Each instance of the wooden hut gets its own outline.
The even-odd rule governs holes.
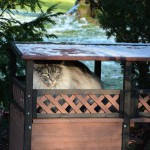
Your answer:
[[[70,44],[37,43],[28,43],[16,42],[11,44],[10,48],[11,58],[12,94],[10,105],[10,125],[9,150],[86,150],[128,150],[130,124],[137,122],[150,122],[150,89],[137,89],[133,88],[131,80],[132,72],[132,63],[135,61],[150,61],[150,44],[102,44],[98,45]],[[47,62],[50,60],[91,60],[95,62],[95,73],[100,76],[101,74],[101,61],[119,61],[124,63],[124,78],[123,89],[117,90],[73,90],[69,89],[67,90],[33,89],[33,67],[34,63],[40,61]],[[21,60],[25,65],[25,77],[19,76],[16,72],[18,64]],[[61,98],[65,99],[65,103],[62,105],[58,102]],[[88,101],[89,98],[93,99],[94,103],[89,105]],[[57,108],[56,112],[50,111],[53,106]],[[78,104],[73,103],[76,98],[80,101]],[[71,107],[72,111],[68,112],[66,107]],[[81,107],[86,108],[86,111],[82,112]],[[37,108],[41,108],[42,111],[38,112]],[[115,111],[111,111],[113,106]],[[44,103],[48,100],[49,104]],[[104,99],[108,101],[104,103]],[[99,108],[98,111],[94,108]]]

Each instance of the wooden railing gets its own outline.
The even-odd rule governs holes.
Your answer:
[[[62,117],[114,117],[118,118],[119,117],[123,117],[124,111],[123,105],[124,101],[124,91],[122,90],[33,90],[33,96],[32,101],[33,107],[33,118],[37,118]],[[132,112],[131,119],[133,118],[144,117],[150,117],[150,90],[137,90],[136,92],[134,91],[132,95],[135,93],[134,99],[131,99],[131,106]],[[18,80],[14,78],[13,87],[13,95],[15,104],[19,107],[24,110],[24,94],[25,88],[23,84]]]
[[[24,97],[25,87],[23,83],[18,80],[19,79],[14,78],[13,81],[13,101],[16,105],[22,109],[24,109]]]
[[[34,105],[36,108],[36,112],[34,112],[34,116],[39,117],[68,117],[115,117],[119,117],[121,113],[123,110],[122,97],[120,93],[124,91],[116,90],[34,90]]]
[[[136,117],[150,117],[150,90],[144,90],[140,89],[142,90],[137,90],[135,93],[135,98],[133,99],[134,101],[134,107],[135,105],[134,113],[134,117],[133,115],[134,119]]]

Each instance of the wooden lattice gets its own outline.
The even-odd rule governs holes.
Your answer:
[[[140,112],[150,112],[150,95],[140,95],[139,98],[138,108]]]
[[[69,94],[71,95],[63,94],[53,95],[47,94],[49,95],[44,95],[40,97],[37,98],[37,109],[38,113],[43,113],[52,114],[57,113],[55,114],[65,113],[63,114],[74,113],[80,113],[78,114],[85,113],[106,113],[119,112],[119,95],[91,95],[85,94],[87,95],[83,95]]]
[[[16,102],[23,108],[24,108],[24,91],[20,88],[18,87],[20,86],[16,86],[18,85],[14,83],[13,86],[13,97]]]

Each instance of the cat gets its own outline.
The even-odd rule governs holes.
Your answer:
[[[88,69],[89,68],[79,61],[64,61],[61,63],[57,63],[54,61],[53,63],[43,64],[36,64],[34,65],[33,78],[33,89],[102,89],[102,84],[101,82],[95,74]]]
[[[88,67],[79,61],[65,61],[61,62],[56,61],[45,64],[36,64],[34,65],[33,78],[33,89],[102,89],[102,84],[96,75],[89,70]],[[55,113],[56,113],[58,109],[56,108],[58,107],[54,106],[50,109]],[[62,99],[58,102],[62,105],[66,102],[64,101],[66,100]],[[89,98],[88,103],[91,105],[93,102],[93,100]],[[80,100],[76,99],[75,98],[74,103],[77,105],[79,101]],[[88,109],[82,107],[81,111],[84,112]],[[72,108],[70,107],[68,107],[67,111],[70,112],[71,112]],[[47,105],[49,105],[49,100],[44,103]],[[39,113],[41,110],[41,108],[39,108]]]

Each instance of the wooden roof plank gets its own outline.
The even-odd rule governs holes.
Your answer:
[[[40,43],[36,42],[32,43],[26,43],[14,42],[16,43],[12,43],[13,50],[20,56],[20,54],[22,59],[31,60],[97,60],[108,61],[112,60],[116,61],[120,61],[124,60],[129,61],[150,61],[150,44],[130,43],[122,44],[124,43],[116,44],[101,44],[97,45],[71,44],[55,44],[46,42]]]

